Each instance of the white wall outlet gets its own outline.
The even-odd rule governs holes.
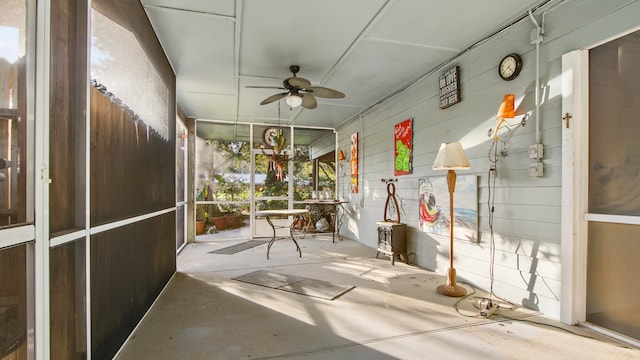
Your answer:
[[[529,164],[529,175],[533,177],[541,177],[544,175],[543,168],[544,168],[542,162],[538,162],[534,163]]]
[[[544,150],[543,144],[534,144],[529,146],[528,155],[529,153],[529,158],[536,159],[538,160],[543,158],[543,148]]]

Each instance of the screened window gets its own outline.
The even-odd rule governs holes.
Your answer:
[[[138,117],[146,124],[157,131],[164,139],[168,138],[168,89],[133,33],[97,11],[92,11],[92,22],[91,77],[94,85],[116,99],[130,109],[131,113]]]

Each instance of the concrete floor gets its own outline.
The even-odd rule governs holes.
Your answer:
[[[210,254],[211,251],[243,242],[234,240],[190,244],[178,255],[178,270],[154,305],[119,353],[117,359],[379,359],[640,359],[640,350],[584,328],[563,325],[531,310],[517,307],[512,310],[500,309],[488,318],[479,317],[472,303],[472,297],[488,295],[463,284],[471,295],[466,298],[451,298],[438,294],[434,289],[446,279],[432,272],[397,261],[393,267],[388,259],[376,259],[376,250],[347,239],[333,243],[330,237],[308,237],[299,240],[303,258],[298,257],[291,240],[278,240],[271,249],[270,260],[266,260],[266,244],[231,255]],[[356,287],[334,300],[325,300],[236,281],[231,278],[260,269],[318,279]]]

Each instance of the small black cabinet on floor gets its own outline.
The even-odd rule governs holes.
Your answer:
[[[406,224],[391,222],[377,222],[378,236],[378,245],[376,257],[378,258],[379,254],[382,253],[391,257],[392,265],[394,265],[396,256],[400,255],[404,261],[404,262],[408,264],[407,255],[406,232]]]

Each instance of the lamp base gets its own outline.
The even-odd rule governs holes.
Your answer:
[[[460,286],[456,284],[456,270],[450,267],[447,276],[447,284],[438,286],[437,289],[438,293],[448,296],[453,297],[460,297],[466,295],[467,292],[465,288]]]

